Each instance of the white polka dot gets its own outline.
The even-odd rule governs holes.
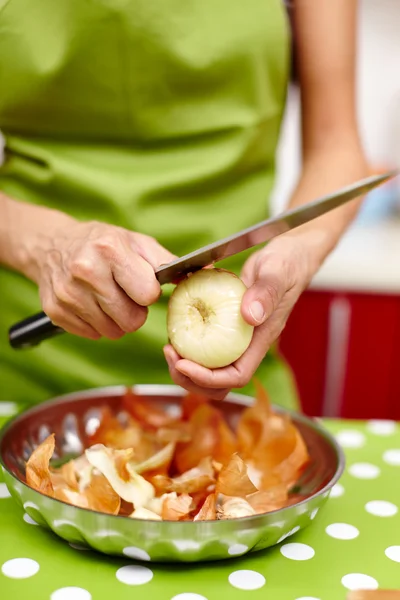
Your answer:
[[[376,500],[378,501],[372,501],[368,502],[365,506],[366,511],[371,514],[375,516],[383,517],[387,517],[394,516],[398,511],[397,506],[390,502]]]
[[[67,587],[61,588],[53,592],[50,596],[51,600],[91,600],[92,596],[88,591],[82,588],[78,587],[70,586],[72,587]]]
[[[238,543],[231,545],[228,549],[228,554],[233,556],[243,554],[249,550],[248,546],[243,544]]]
[[[355,463],[349,467],[349,473],[353,476],[360,479],[374,479],[380,475],[380,469],[375,465],[368,463]]]
[[[18,406],[13,402],[10,402],[0,401],[0,416],[5,417],[12,416],[16,414],[18,410]]]
[[[270,527],[281,529],[283,529],[286,524],[286,522],[284,521],[278,521],[274,523],[271,523]],[[252,530],[248,532],[251,533],[252,533]]]
[[[298,506],[296,508],[296,514],[300,516],[301,515],[306,514],[309,512],[309,508],[307,503],[305,503]]]
[[[342,430],[337,433],[336,438],[339,444],[344,448],[358,448],[362,447],[365,443],[365,435],[359,431],[355,430],[352,430]]]
[[[14,483],[14,493],[16,493],[20,496],[21,496],[23,492],[23,488],[21,484],[17,483]]]
[[[393,546],[386,548],[385,553],[386,556],[391,560],[395,562],[400,563],[400,546]]]
[[[367,427],[368,431],[376,435],[382,436],[386,436],[391,435],[396,432],[396,422],[391,420],[372,420],[368,422]]]
[[[310,519],[313,520],[314,520],[317,515],[319,511],[319,508],[317,508],[313,510],[310,515]]]
[[[298,532],[300,530],[300,526],[295,526],[293,529],[286,533],[281,536],[278,541],[277,544],[279,544],[286,539],[291,536]]]
[[[200,548],[200,544],[197,542],[193,540],[174,540],[173,543],[175,546],[179,551],[192,550],[197,550]]]
[[[199,594],[195,593],[189,593],[182,593],[177,595],[170,599],[173,600],[207,600],[207,598]]]
[[[315,553],[314,549],[310,546],[305,544],[299,543],[290,543],[283,545],[280,549],[281,554],[285,557],[292,560],[301,561],[312,559],[314,557]]]
[[[25,510],[30,507],[31,508],[38,511],[40,510],[38,505],[30,501],[26,501],[23,505],[23,506],[25,509]]]
[[[394,466],[400,466],[400,449],[391,449],[386,451],[383,455],[383,460],[388,464]]]
[[[339,483],[338,483],[333,486],[333,487],[330,494],[330,498],[336,498],[342,496],[344,493],[344,487]]]
[[[53,522],[53,527],[58,528],[60,528],[66,526],[71,526],[75,528],[75,524],[71,521],[64,519],[55,519]]]
[[[343,586],[349,590],[374,590],[378,588],[378,582],[372,577],[364,574],[356,573],[351,573],[342,577],[341,581]]]
[[[5,483],[0,483],[0,498],[7,498],[11,496],[10,492],[9,492],[7,487]]]
[[[28,578],[34,575],[38,572],[40,567],[38,562],[34,560],[27,558],[16,558],[6,561],[2,566],[2,571],[4,575],[11,578],[20,579]]]
[[[344,540],[348,540],[355,539],[359,534],[359,530],[355,527],[351,525],[344,523],[334,523],[327,526],[325,530],[328,535],[336,539]]]
[[[89,549],[88,547],[77,543],[70,542],[69,544],[71,548],[81,551],[88,551]]]
[[[266,582],[265,577],[261,573],[251,570],[239,570],[231,573],[228,579],[230,584],[234,587],[244,590],[253,590],[258,589],[264,586]]]
[[[123,554],[133,559],[136,559],[146,561],[150,561],[151,559],[148,553],[145,551],[137,547],[131,546],[123,549]]]
[[[34,520],[26,513],[24,513],[23,518],[24,521],[29,524],[34,525],[38,525],[38,523]]]
[[[118,569],[116,573],[117,579],[121,582],[128,585],[142,585],[148,583],[153,578],[153,574],[152,570],[146,567],[139,565],[128,565]]]
[[[93,535],[98,538],[102,539],[103,538],[109,538],[114,537],[121,538],[122,536],[118,531],[103,529],[96,531]]]

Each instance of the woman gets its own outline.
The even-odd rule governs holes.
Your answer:
[[[296,301],[355,215],[359,200],[275,240],[261,250],[228,261],[223,265],[241,274],[248,288],[241,307],[245,319],[257,327],[250,348],[233,366],[212,371],[180,358],[166,342],[166,307],[171,286],[163,286],[162,294],[154,274],[154,267],[269,216],[267,200],[274,182],[274,159],[285,102],[290,60],[290,27],[282,0],[204,0],[192,2],[131,0],[125,2],[66,0],[0,0],[0,127],[6,140],[6,159],[0,171],[0,257],[1,399],[35,403],[59,393],[100,385],[169,382],[222,399],[231,388],[246,388],[255,373],[268,389],[274,402],[296,407],[296,395],[289,370],[272,348]],[[293,0],[292,14],[297,73],[302,95],[303,172],[289,204],[294,207],[368,174],[357,131],[354,94],[356,0]],[[26,353],[12,351],[5,341],[8,327],[41,307],[55,323],[74,335],[55,338]]]

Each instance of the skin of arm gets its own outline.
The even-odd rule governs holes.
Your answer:
[[[301,176],[289,202],[290,207],[298,206],[370,174],[361,144],[357,124],[355,89],[357,0],[293,0],[293,24],[295,51],[301,99],[302,147],[303,162]],[[356,200],[273,240],[264,248],[253,254],[244,265],[242,277],[248,288],[242,303],[242,316],[256,328],[249,349],[233,364],[225,368],[211,370],[179,357],[170,345],[163,348],[174,383],[198,393],[205,393],[220,400],[233,388],[241,388],[248,384],[265,355],[281,333],[298,298],[339,240],[357,213],[362,199]]]

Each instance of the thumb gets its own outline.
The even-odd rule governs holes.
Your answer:
[[[286,290],[282,281],[272,273],[260,275],[253,284],[248,289],[243,296],[241,309],[242,315],[246,322],[254,326],[258,326],[264,323],[273,313],[278,307],[284,295]]]

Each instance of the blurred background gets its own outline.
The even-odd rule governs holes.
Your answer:
[[[400,419],[400,181],[384,185],[367,197],[359,216],[297,304],[281,337],[280,348],[294,370],[304,411],[308,414],[357,418]],[[400,165],[400,46],[398,37],[400,28],[400,0],[359,0],[358,75],[357,79],[359,124],[363,143],[373,171],[378,172]],[[278,158],[278,177],[273,200],[274,212],[282,209],[297,178],[301,163],[300,149],[299,100],[296,88],[291,87]]]
[[[309,415],[366,419],[400,419],[400,178],[373,191],[366,199],[360,214],[298,302],[281,337],[279,346],[294,372],[304,412]],[[400,0],[359,0],[357,89],[360,133],[373,172],[381,172],[400,165],[400,45],[398,40],[400,28]],[[278,175],[272,201],[273,212],[283,210],[301,168],[299,105],[298,89],[291,85],[278,154]],[[2,158],[2,146],[0,133],[0,165]]]

